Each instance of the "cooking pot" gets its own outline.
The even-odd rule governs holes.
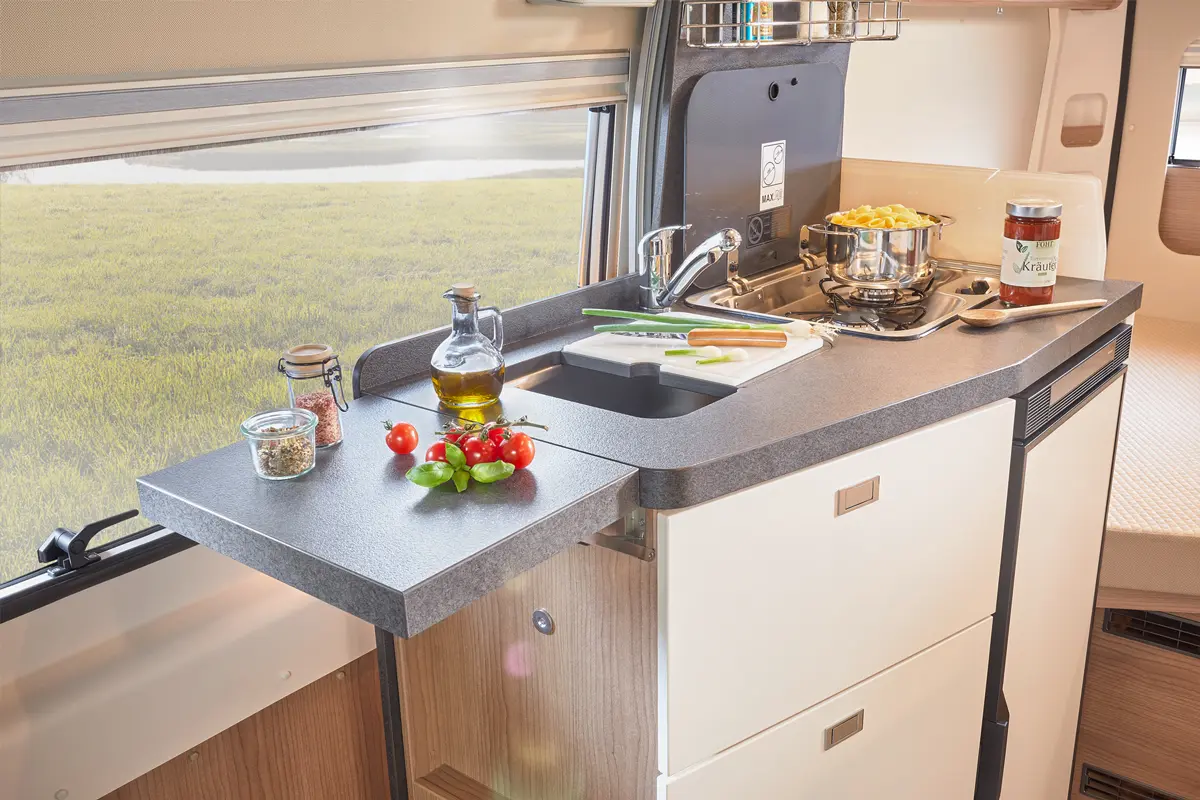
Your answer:
[[[904,289],[928,279],[934,270],[929,253],[931,239],[935,234],[939,240],[944,227],[954,224],[955,219],[947,215],[935,215],[918,212],[933,220],[933,224],[921,228],[901,229],[886,229],[839,225],[831,222],[832,214],[825,217],[825,224],[809,225],[808,230],[825,236],[825,248],[828,276],[842,283],[862,288],[881,289]]]

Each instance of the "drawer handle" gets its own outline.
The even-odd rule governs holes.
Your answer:
[[[858,484],[838,490],[836,496],[835,516],[840,516],[870,504],[879,499],[880,489],[880,476],[876,476]]]
[[[824,733],[824,750],[828,750],[863,730],[865,709],[861,709],[853,715],[826,729]]]

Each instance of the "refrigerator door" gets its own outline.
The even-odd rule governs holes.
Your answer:
[[[1123,369],[1096,388],[1024,448],[1024,470],[1012,479],[1022,481],[1018,501],[1007,510],[1010,518],[1016,513],[1019,522],[1008,614],[1007,643],[1000,681],[1009,716],[999,800],[1067,797],[1069,789],[1087,653],[1124,382]]]

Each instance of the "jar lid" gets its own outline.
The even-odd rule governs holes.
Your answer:
[[[1006,211],[1008,215],[1025,218],[1041,219],[1056,218],[1062,215],[1063,205],[1060,201],[1042,198],[1021,198],[1008,201],[1006,205]]]
[[[336,357],[331,346],[324,344],[302,344],[288,349],[283,356],[282,360],[286,373],[291,377],[311,377],[323,375],[325,363]]]

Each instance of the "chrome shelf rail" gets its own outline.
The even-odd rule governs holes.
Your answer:
[[[903,3],[899,0],[775,0],[771,2],[730,2],[726,0],[682,0],[681,37],[687,46],[709,48],[751,48],[786,45],[808,45],[818,42],[888,41],[898,38],[903,18]]]

